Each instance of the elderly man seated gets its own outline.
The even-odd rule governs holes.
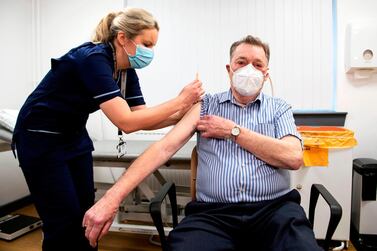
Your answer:
[[[198,131],[197,149],[198,153],[197,200],[189,203],[186,207],[188,214],[169,235],[169,245],[172,250],[199,250],[203,251],[236,250],[320,250],[315,240],[313,231],[300,204],[300,194],[289,187],[289,170],[299,169],[302,163],[302,150],[300,136],[296,129],[291,108],[287,103],[280,99],[260,93],[264,83],[268,77],[269,47],[259,39],[249,35],[243,39],[232,44],[230,51],[230,64],[226,66],[231,83],[229,91],[213,95],[206,94],[200,104],[195,105],[163,139],[150,147],[134,162],[117,182],[86,214],[83,220],[83,225],[86,229],[86,235],[92,245],[108,231],[120,203],[142,180],[163,164]]]

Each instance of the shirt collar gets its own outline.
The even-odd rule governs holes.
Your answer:
[[[221,94],[219,98],[219,103],[221,103],[230,102],[234,104],[239,105],[237,101],[235,99],[232,93],[231,89],[230,89],[226,92],[221,93]],[[256,99],[252,102],[247,105],[249,105],[257,102],[261,103],[262,102],[264,98],[264,94],[261,92],[260,92]]]

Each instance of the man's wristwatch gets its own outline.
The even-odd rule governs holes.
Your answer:
[[[235,126],[231,129],[231,136],[233,140],[236,140],[237,136],[240,134],[241,130],[239,126],[237,125]]]

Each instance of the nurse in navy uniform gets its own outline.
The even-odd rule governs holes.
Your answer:
[[[99,22],[92,42],[88,42],[72,49],[60,58],[51,60],[51,69],[27,99],[20,111],[13,136],[13,145],[39,215],[43,222],[43,250],[95,250],[85,237],[85,229],[81,225],[84,213],[94,204],[93,164],[92,159],[93,144],[86,129],[86,125],[89,114],[101,109],[114,125],[124,132],[129,133],[139,130],[156,129],[175,124],[192,105],[200,99],[204,92],[200,81],[196,80],[185,86],[177,97],[154,107],[147,108],[141,90],[136,70],[147,66],[153,59],[153,50],[158,38],[159,26],[153,16],[143,9],[130,8],[116,13],[110,13]]]

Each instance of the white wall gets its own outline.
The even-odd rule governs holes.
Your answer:
[[[337,58],[338,62],[337,69],[337,110],[348,112],[346,122],[346,126],[355,132],[356,137],[358,144],[354,149],[354,158],[364,157],[377,158],[377,113],[374,109],[377,105],[377,78],[375,75],[372,79],[366,80],[354,80],[352,76],[346,74],[344,68],[345,34],[347,23],[353,20],[357,20],[363,18],[372,18],[376,17],[377,1],[373,0],[365,0],[361,1],[355,0],[337,0],[338,27]],[[370,31],[376,33],[377,31]]]
[[[0,51],[0,108],[9,108],[18,109],[25,98],[32,89],[32,4],[30,0],[2,0],[0,3],[0,30],[2,31]],[[22,172],[10,151],[0,153],[0,206],[28,195],[29,193]]]
[[[68,0],[64,1],[54,0],[39,0],[40,19],[39,22],[40,35],[38,39],[40,43],[40,53],[42,68],[38,81],[50,68],[50,59],[54,57],[60,57],[70,49],[90,40],[94,30],[100,19],[106,15],[109,11],[117,11],[123,7],[123,0],[98,0],[94,1],[86,0]]]
[[[0,72],[0,108],[18,108],[27,95],[32,89],[31,81],[32,77],[32,5],[30,0],[19,0],[15,1],[9,0],[2,0],[0,3],[0,28],[2,32],[1,38],[0,55],[1,55],[0,62],[1,69]]]
[[[151,65],[138,72],[145,90],[144,94],[149,104],[157,104],[177,94],[182,86],[193,79],[198,71],[206,92],[215,93],[224,91],[229,88],[229,78],[225,68],[229,61],[229,47],[235,41],[249,34],[259,37],[264,41],[268,42],[271,48],[271,57],[269,63],[269,71],[271,78],[274,82],[274,91],[276,95],[286,100],[296,110],[327,110],[335,108],[332,99],[333,95],[332,80],[332,0],[291,0],[287,1],[275,0],[240,0],[236,1],[220,0],[213,1],[187,0],[176,1],[164,0],[151,1],[147,0],[128,0],[127,5],[145,8],[151,12],[159,22],[161,29],[159,35],[159,40],[155,49],[156,56]],[[156,91],[156,86],[169,86],[160,95],[153,95]],[[264,92],[270,94],[270,86],[268,81],[265,85]]]

